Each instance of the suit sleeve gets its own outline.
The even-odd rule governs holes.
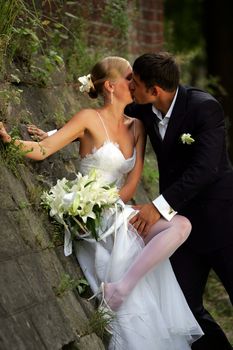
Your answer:
[[[225,152],[225,135],[224,116],[221,106],[214,100],[209,100],[201,103],[194,117],[196,118],[193,136],[195,133],[195,143],[190,147],[194,147],[194,151],[187,167],[179,178],[169,187],[161,194],[174,210],[178,211],[188,204],[191,199],[196,196],[221,177],[221,168],[220,166],[223,152]]]
[[[143,114],[141,110],[142,106],[139,105],[134,102],[132,102],[132,103],[126,106],[124,112],[126,115],[133,118],[142,119],[142,116]]]

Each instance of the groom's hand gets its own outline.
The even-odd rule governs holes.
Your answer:
[[[130,220],[130,222],[135,228],[142,237],[146,237],[149,231],[150,227],[154,224],[160,219],[161,215],[157,209],[152,203],[148,203],[148,204],[133,206],[134,210],[139,210],[137,214]]]

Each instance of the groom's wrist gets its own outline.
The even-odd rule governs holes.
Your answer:
[[[154,200],[152,202],[157,209],[164,218],[168,221],[170,221],[177,213],[169,204],[162,195],[160,195]]]

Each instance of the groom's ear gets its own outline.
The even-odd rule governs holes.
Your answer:
[[[150,88],[151,93],[153,96],[157,96],[159,92],[158,89],[158,88],[155,84],[154,86]]]
[[[152,95],[157,97],[164,93],[164,91],[160,86],[156,85],[154,85],[151,89],[151,93]]]

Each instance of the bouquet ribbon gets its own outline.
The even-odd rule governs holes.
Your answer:
[[[115,222],[106,230],[106,232],[100,235],[99,240],[103,240],[107,238],[110,235],[114,233],[116,236],[118,227],[122,224],[124,224],[126,230],[128,225],[127,220],[128,214],[127,216],[125,210],[121,210],[126,208],[129,209],[129,213],[132,213],[134,210],[130,207],[125,205],[122,200],[118,200],[114,205],[115,218]],[[72,254],[72,235],[70,229],[67,224],[63,222],[65,228],[64,231],[64,256],[68,256]],[[88,240],[94,240],[94,238],[90,238],[92,234],[88,234],[80,235],[76,232],[76,234],[79,238],[84,239],[88,238]],[[119,207],[120,205],[120,209],[123,214],[122,216],[122,220],[119,220]]]

